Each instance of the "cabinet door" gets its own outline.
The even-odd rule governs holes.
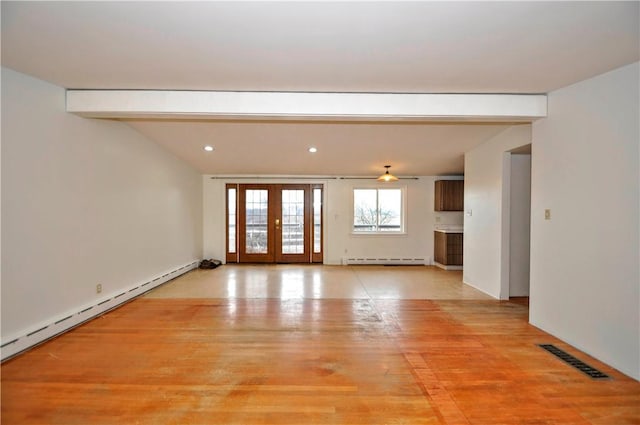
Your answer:
[[[435,182],[435,200],[434,211],[463,211],[464,205],[464,180],[440,180]]]
[[[447,242],[446,233],[440,232],[434,232],[434,258],[435,262],[442,264],[446,264],[447,258]]]
[[[463,233],[454,233],[434,232],[434,261],[440,264],[451,266],[463,266]]]
[[[456,265],[463,266],[463,233],[447,233],[446,254],[447,257],[445,265]]]

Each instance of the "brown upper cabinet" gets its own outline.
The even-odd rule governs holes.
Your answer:
[[[435,182],[435,202],[434,211],[463,211],[464,203],[464,180],[439,180]]]

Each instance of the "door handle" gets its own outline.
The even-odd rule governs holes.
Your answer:
[[[276,230],[279,229],[280,223],[280,219],[275,219],[275,222]]]

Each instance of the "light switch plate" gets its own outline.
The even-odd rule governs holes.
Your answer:
[[[546,209],[545,208],[544,213],[545,220],[550,220],[551,218],[551,213],[550,209]]]

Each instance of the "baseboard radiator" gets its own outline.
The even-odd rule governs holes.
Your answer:
[[[6,360],[45,341],[72,329],[125,303],[141,295],[162,284],[198,267],[200,261],[195,261],[160,275],[150,280],[113,294],[107,295],[93,304],[81,306],[77,311],[69,312],[59,317],[38,325],[19,335],[14,335],[2,340],[0,351],[2,361]]]
[[[428,259],[422,258],[369,258],[371,257],[363,258],[353,258],[345,257],[341,260],[343,265],[428,265],[429,263]]]

